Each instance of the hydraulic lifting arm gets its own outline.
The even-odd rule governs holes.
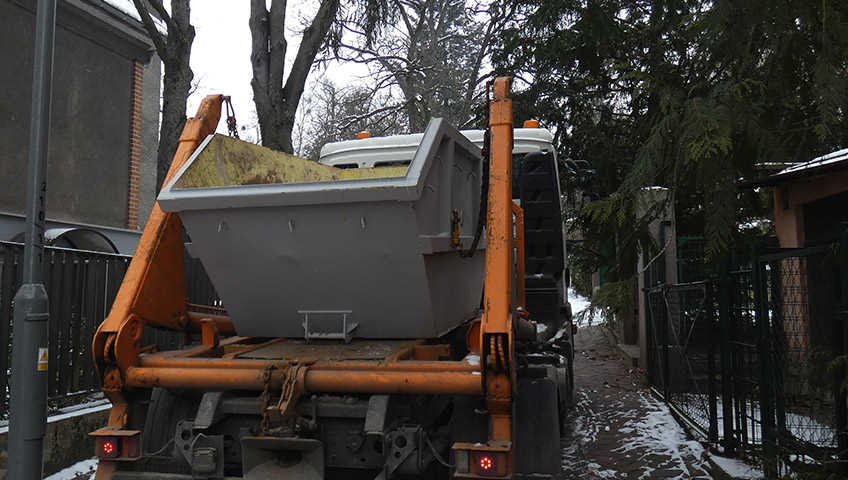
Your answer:
[[[512,440],[512,394],[515,384],[515,371],[512,359],[513,287],[513,206],[511,188],[511,157],[513,146],[513,118],[512,101],[510,97],[511,77],[498,77],[494,83],[494,94],[490,106],[490,167],[488,209],[487,216],[484,309],[481,325],[481,351],[483,359],[485,392],[487,407],[490,414],[489,442],[503,443],[510,451]]]
[[[125,381],[122,373],[139,361],[142,333],[146,324],[177,330],[186,330],[191,326],[187,311],[184,272],[182,225],[177,213],[164,213],[155,203],[111,310],[94,335],[92,350],[104,390],[114,404],[109,426],[122,426],[126,404],[120,393]],[[217,128],[224,95],[210,95],[203,100],[195,117],[187,119],[176,153],[165,180],[166,185],[185,163],[201,142]]]

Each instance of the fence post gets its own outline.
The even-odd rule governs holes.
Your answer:
[[[704,318],[708,320],[708,354],[707,358],[708,378],[709,423],[708,441],[711,443],[717,443],[719,439],[718,430],[717,396],[716,375],[716,361],[715,361],[717,337],[715,330],[716,324],[714,289],[716,283],[708,281],[704,284],[704,293],[705,297],[704,304],[706,309],[704,313]]]
[[[773,383],[771,377],[772,370],[771,353],[771,333],[768,304],[767,285],[767,278],[762,271],[764,266],[759,259],[759,250],[755,247],[752,253],[752,278],[757,326],[758,330],[758,354],[760,366],[760,418],[762,429],[763,457],[763,468],[765,478],[777,478],[777,457],[773,407],[774,395]]]
[[[839,243],[837,261],[838,265],[837,276],[837,283],[839,287],[838,298],[839,296],[838,320],[842,336],[840,356],[848,354],[848,228],[844,228]],[[837,432],[837,442],[841,464],[840,469],[843,474],[848,470],[848,393],[843,385],[839,385],[835,401],[835,416]]]
[[[776,442],[779,447],[782,436],[787,432],[786,425],[783,370],[786,359],[786,335],[784,331],[784,302],[782,285],[783,275],[782,271],[784,260],[779,259],[771,262],[769,289],[769,293],[772,300],[772,368],[773,378],[772,387],[774,394],[774,415],[776,424],[775,433]]]
[[[726,455],[735,456],[737,443],[735,437],[733,407],[733,371],[731,341],[730,301],[730,280],[728,263],[725,259],[721,264],[718,282],[719,290],[718,294],[719,306],[720,337],[721,373],[722,383],[722,405],[723,435],[722,443]]]
[[[669,335],[668,331],[669,327],[669,318],[667,294],[667,288],[664,284],[661,291],[663,300],[663,310],[664,314],[662,317],[662,350],[663,385],[663,394],[665,402],[669,402],[670,367],[669,360]]]

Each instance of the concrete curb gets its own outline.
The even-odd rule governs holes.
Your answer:
[[[94,453],[94,442],[87,434],[105,425],[108,419],[110,406],[108,403],[100,407],[82,409],[78,411],[52,417],[48,421],[46,435],[44,441],[43,474],[48,476],[76,463],[92,457]],[[0,480],[6,480],[6,472],[8,457],[6,446],[8,433],[3,431],[0,435]]]

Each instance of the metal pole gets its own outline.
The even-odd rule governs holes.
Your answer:
[[[732,337],[730,311],[730,290],[732,286],[730,280],[728,260],[724,260],[721,265],[720,274],[718,280],[718,292],[720,331],[720,352],[722,399],[723,435],[722,443],[724,447],[724,453],[729,456],[735,456],[737,446],[734,429],[733,386],[733,353],[731,347]]]
[[[771,330],[769,315],[768,290],[768,276],[765,270],[767,263],[760,261],[760,253],[759,248],[755,248],[751,257],[756,320],[758,331],[758,353],[760,365],[759,379],[760,393],[760,418],[762,431],[763,459],[764,478],[778,478],[778,460],[776,446],[773,381],[772,377],[773,371],[771,357],[772,353]]]
[[[14,299],[13,330],[13,351],[8,452],[8,478],[19,480],[34,480],[42,478],[43,439],[45,435],[48,368],[48,299],[42,280],[43,241],[46,195],[46,172],[50,119],[52,73],[56,7],[56,0],[39,0],[37,6],[32,88],[32,101],[28,166],[27,209],[25,236],[25,246],[22,284]]]

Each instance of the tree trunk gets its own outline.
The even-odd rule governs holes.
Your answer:
[[[163,87],[162,111],[157,154],[157,192],[162,188],[166,176],[176,152],[181,134],[187,119],[186,112],[187,99],[193,74],[186,61],[186,65],[169,67],[166,62]]]
[[[286,0],[272,0],[270,11],[266,8],[266,0],[251,0],[249,24],[252,38],[251,61],[254,76],[251,81],[263,145],[276,150],[293,153],[292,133],[296,111],[305,86],[305,82],[318,52],[323,44],[339,10],[340,0],[323,0],[312,22],[304,31],[298,51],[285,84],[283,84],[284,66],[287,44],[285,37],[285,20]]]
[[[174,157],[182,130],[186,121],[186,105],[193,77],[193,73],[189,64],[191,48],[195,34],[194,28],[190,23],[190,13],[189,0],[171,0],[171,9],[170,14],[164,7],[162,0],[132,0],[164,66],[162,114],[157,155],[157,192],[163,187],[163,183]],[[167,38],[161,34],[150,12],[151,7],[167,27]]]

